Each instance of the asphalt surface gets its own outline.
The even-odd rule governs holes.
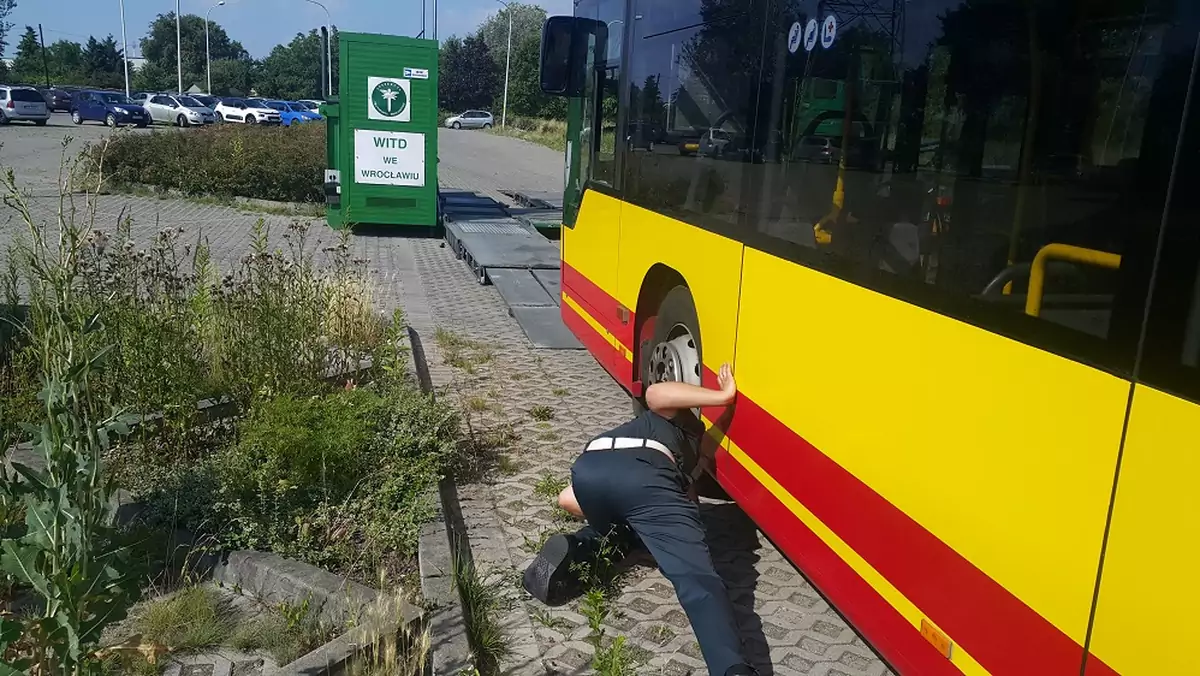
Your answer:
[[[511,651],[501,666],[507,674],[583,673],[589,670],[592,653],[588,624],[577,602],[548,610],[522,592],[518,579],[545,534],[573,528],[543,490],[548,483],[566,480],[571,462],[586,440],[630,416],[629,398],[585,350],[537,350],[529,344],[494,287],[479,286],[463,263],[441,241],[370,235],[351,238],[352,256],[367,260],[380,311],[402,307],[424,348],[438,392],[468,407],[471,435],[488,442],[490,460],[478,480],[458,486],[460,504],[475,563],[502,586],[506,601],[501,617]],[[762,674],[872,676],[888,673],[885,665],[734,504],[708,501],[701,507],[714,560],[729,589],[748,654]],[[131,217],[134,240],[143,244],[162,228],[182,228],[184,241],[207,239],[217,268],[229,270],[249,251],[253,227],[261,218],[278,244],[287,225],[298,220],[312,225],[307,248],[317,254],[337,238],[320,220],[268,215],[186,200],[110,195],[97,199],[96,227],[111,230],[122,217]],[[605,626],[606,637],[625,636],[638,674],[704,674],[695,638],[668,582],[653,568],[637,567],[625,579]],[[559,191],[563,182],[561,153],[525,142],[476,131],[442,130],[439,136],[440,184],[501,198],[500,189]],[[36,218],[52,218],[58,205],[57,184],[64,140],[70,139],[67,155],[112,133],[147,133],[139,130],[109,130],[98,124],[75,125],[59,113],[47,128],[16,124],[0,127],[0,167],[14,167]],[[478,358],[473,366],[442,352],[438,333],[459,337]],[[10,237],[24,227],[11,209],[0,205],[0,253]]]

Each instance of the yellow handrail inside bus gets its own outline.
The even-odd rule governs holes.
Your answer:
[[[1025,313],[1036,318],[1040,315],[1044,293],[1046,267],[1049,260],[1060,260],[1110,269],[1119,269],[1122,256],[1108,252],[1065,244],[1052,243],[1042,247],[1035,256],[1031,267],[1028,291],[1025,307]]]

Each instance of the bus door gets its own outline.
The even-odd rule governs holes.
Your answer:
[[[576,4],[575,16],[593,19],[605,24],[599,35],[590,35],[586,59],[586,75],[582,97],[571,100],[572,114],[568,134],[567,172],[564,209],[565,225],[562,235],[562,278],[564,293],[564,321],[576,323],[576,334],[590,335],[600,329],[611,347],[594,350],[599,361],[611,372],[628,367],[620,346],[629,344],[619,333],[622,319],[616,299],[619,235],[621,216],[621,192],[620,169],[622,144],[616,142],[619,85],[621,81],[625,0],[582,0]],[[587,322],[586,332],[579,322]]]
[[[1170,195],[1164,229],[1154,252],[1154,284],[1145,332],[1140,336],[1134,386],[1117,477],[1089,647],[1089,661],[1084,676],[1111,674],[1175,674],[1198,673],[1193,645],[1200,621],[1193,610],[1200,601],[1200,588],[1193,578],[1200,553],[1200,449],[1196,439],[1200,424],[1200,190],[1200,102],[1197,98],[1200,10],[1195,3],[1182,3],[1171,28],[1153,25],[1164,20],[1152,14],[1146,32],[1155,42],[1138,49],[1163,53],[1162,78],[1174,85],[1145,101],[1129,100],[1131,106],[1146,105],[1147,134],[1156,129],[1164,146],[1178,143],[1175,171],[1160,177]],[[1176,137],[1181,109],[1187,111],[1181,139]]]

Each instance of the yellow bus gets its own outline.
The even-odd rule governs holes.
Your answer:
[[[1200,118],[1194,98],[1200,2],[1155,0],[576,0],[574,17],[550,17],[542,38],[542,89],[570,99],[562,250],[562,318],[612,376],[635,396],[656,379],[711,383],[721,362],[733,363],[741,394],[730,418],[708,416],[718,482],[895,670],[904,674],[1195,674],[1200,589],[1191,577],[1200,561],[1200,490]]]

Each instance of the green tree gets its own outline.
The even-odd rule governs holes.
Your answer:
[[[169,91],[174,90],[177,84],[176,69],[168,71],[156,62],[145,61],[132,75],[132,85],[134,89],[149,91]]]
[[[83,47],[79,43],[67,40],[59,40],[47,46],[47,57],[52,80],[60,84],[75,84],[83,82]]]
[[[124,69],[124,58],[123,51],[118,48],[112,35],[108,35],[104,40],[100,41],[91,36],[83,49],[82,56],[83,75],[91,86],[116,88],[123,85]]]
[[[323,92],[321,63],[324,57],[323,44],[320,35],[315,29],[306,34],[298,34],[286,45],[277,45],[262,62],[254,84],[256,91],[261,95],[292,100],[304,98],[319,98]]]
[[[247,59],[223,59],[212,61],[212,94],[220,96],[241,96],[246,95],[251,91],[254,74],[254,63]]]
[[[40,81],[43,70],[40,44],[36,30],[31,26],[26,26],[17,46],[11,69],[15,80],[29,82]]]
[[[459,111],[471,108],[491,108],[494,104],[493,92],[501,75],[493,60],[487,45],[481,37],[473,35],[463,39],[453,37],[443,42],[439,55],[439,106],[450,110]]]
[[[485,20],[476,33],[485,42],[494,61],[500,70],[501,76],[500,84],[501,88],[508,46],[509,14],[512,14],[512,44],[514,52],[514,68],[518,47],[534,36],[540,41],[541,30],[547,15],[546,10],[539,6],[519,3],[512,3],[496,14]],[[510,98],[512,93],[510,84]]]
[[[508,114],[537,117],[547,117],[564,118],[566,113],[565,99],[549,96],[541,91],[539,56],[540,50],[540,36],[528,36],[522,42],[514,44],[508,95]]]
[[[183,88],[187,89],[194,84],[205,87],[206,80],[205,21],[199,15],[190,14],[180,16],[180,37],[183,72]],[[139,41],[146,64],[154,63],[163,71],[177,76],[175,13],[160,14],[151,22],[146,36]],[[220,60],[250,60],[249,55],[239,42],[231,40],[225,30],[215,22],[209,22],[209,48],[213,62]]]
[[[18,3],[14,0],[0,0],[0,55],[4,54],[7,46],[7,36],[14,24],[6,20]]]

